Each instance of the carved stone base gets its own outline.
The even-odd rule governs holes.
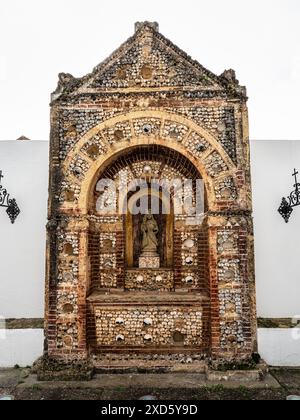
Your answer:
[[[150,255],[144,254],[139,259],[139,268],[143,268],[143,269],[147,268],[156,269],[160,268],[160,257],[156,255],[154,255],[148,254]]]

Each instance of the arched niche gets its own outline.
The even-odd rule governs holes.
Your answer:
[[[147,204],[147,210],[152,211],[153,203],[158,204],[159,210],[154,212],[154,217],[159,226],[158,247],[158,254],[160,258],[159,270],[172,270],[173,286],[176,282],[176,275],[179,288],[196,288],[201,280],[197,273],[198,268],[197,264],[198,252],[195,245],[193,260],[189,259],[190,264],[178,260],[178,254],[181,256],[183,237],[193,237],[196,242],[198,232],[202,229],[201,225],[190,225],[186,222],[189,216],[182,205],[183,214],[179,213],[180,207],[180,195],[181,191],[178,185],[184,186],[184,182],[188,180],[192,182],[192,188],[190,192],[192,201],[196,201],[196,181],[201,179],[199,172],[192,162],[178,152],[166,147],[154,145],[142,146],[130,148],[103,167],[100,171],[94,189],[89,212],[96,220],[100,220],[93,229],[93,235],[101,237],[114,229],[118,238],[118,247],[119,257],[113,260],[118,262],[108,268],[114,269],[123,275],[124,281],[119,280],[122,276],[118,274],[119,281],[113,284],[122,288],[126,282],[127,270],[139,269],[139,258],[141,254],[141,243],[142,239],[141,228],[144,213],[140,214],[132,214],[133,209],[139,201],[144,200]],[[106,201],[103,197],[106,193],[105,189],[100,190],[99,186],[104,179],[116,184],[115,194],[107,196],[108,207],[112,205],[106,217],[99,210],[97,203]],[[125,194],[120,192],[125,179],[131,186]],[[99,262],[95,256],[91,255],[92,266],[90,272],[95,273],[94,261]],[[98,272],[99,277],[103,276],[103,267],[101,263]],[[111,225],[111,218],[115,218],[116,222],[114,226]],[[186,248],[184,255],[189,258],[189,250]],[[206,195],[204,195],[204,208],[206,208]],[[193,280],[193,270],[196,275]],[[137,179],[141,183],[136,185]],[[114,283],[108,281],[108,285]],[[190,281],[185,281],[188,277]]]
[[[149,211],[153,216],[159,227],[158,244],[158,254],[160,257],[160,268],[172,268],[174,260],[174,249],[173,245],[174,239],[174,213],[173,198],[165,195],[163,190],[159,190],[159,184],[155,190],[150,187],[128,195],[128,211],[124,218],[124,228],[126,236],[125,246],[126,250],[126,264],[127,268],[139,268],[139,259],[141,247],[142,237],[141,227],[143,222],[144,215],[140,212],[133,211],[133,207],[140,207],[140,202],[142,202],[148,207]]]

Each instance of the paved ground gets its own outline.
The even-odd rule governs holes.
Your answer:
[[[58,382],[37,382],[36,377],[31,375],[28,369],[5,369],[0,371],[0,395],[11,394],[18,400],[136,400],[145,395],[154,395],[159,400],[285,400],[287,396],[293,394],[300,395],[300,369],[282,369],[272,370],[273,376],[269,376],[265,382],[259,383],[224,382],[220,383],[207,383],[203,374],[162,374],[104,375],[99,375],[89,382],[72,382],[68,383]]]

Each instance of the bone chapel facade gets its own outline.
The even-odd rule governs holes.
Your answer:
[[[135,34],[90,74],[78,79],[68,74],[60,74],[58,88],[52,95],[51,118],[49,213],[47,251],[45,353],[57,360],[90,360],[100,366],[113,358],[120,365],[125,360],[158,360],[170,363],[180,355],[188,355],[193,362],[211,359],[220,362],[248,360],[256,349],[256,320],[252,208],[247,105],[246,89],[236,80],[234,71],[228,70],[218,77],[192,59],[160,34],[156,23],[136,23]],[[189,212],[175,213],[175,193],[173,188],[168,212],[161,211],[166,206],[164,194],[159,188],[154,192],[148,188],[152,180],[202,180],[204,187],[204,214],[200,223],[190,223]],[[150,203],[154,197],[159,204],[159,213],[146,216],[129,211],[119,212],[120,206],[130,210],[143,200]],[[114,193],[100,186],[101,179],[112,180],[118,187]],[[126,191],[127,184],[136,179],[143,180],[145,187]],[[192,186],[189,196],[195,201],[195,190]]]

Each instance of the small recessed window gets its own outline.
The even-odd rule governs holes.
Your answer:
[[[68,255],[72,255],[74,254],[74,250],[72,244],[68,243],[66,245],[65,243],[64,249],[64,253]]]
[[[177,331],[175,331],[173,335],[173,339],[174,343],[179,344],[183,344],[185,339],[185,337],[181,332]]]
[[[64,305],[63,308],[63,313],[65,314],[69,314],[73,313],[74,309],[73,305],[68,303]]]
[[[151,134],[152,130],[152,129],[151,125],[147,124],[143,126],[143,130],[144,134]]]

